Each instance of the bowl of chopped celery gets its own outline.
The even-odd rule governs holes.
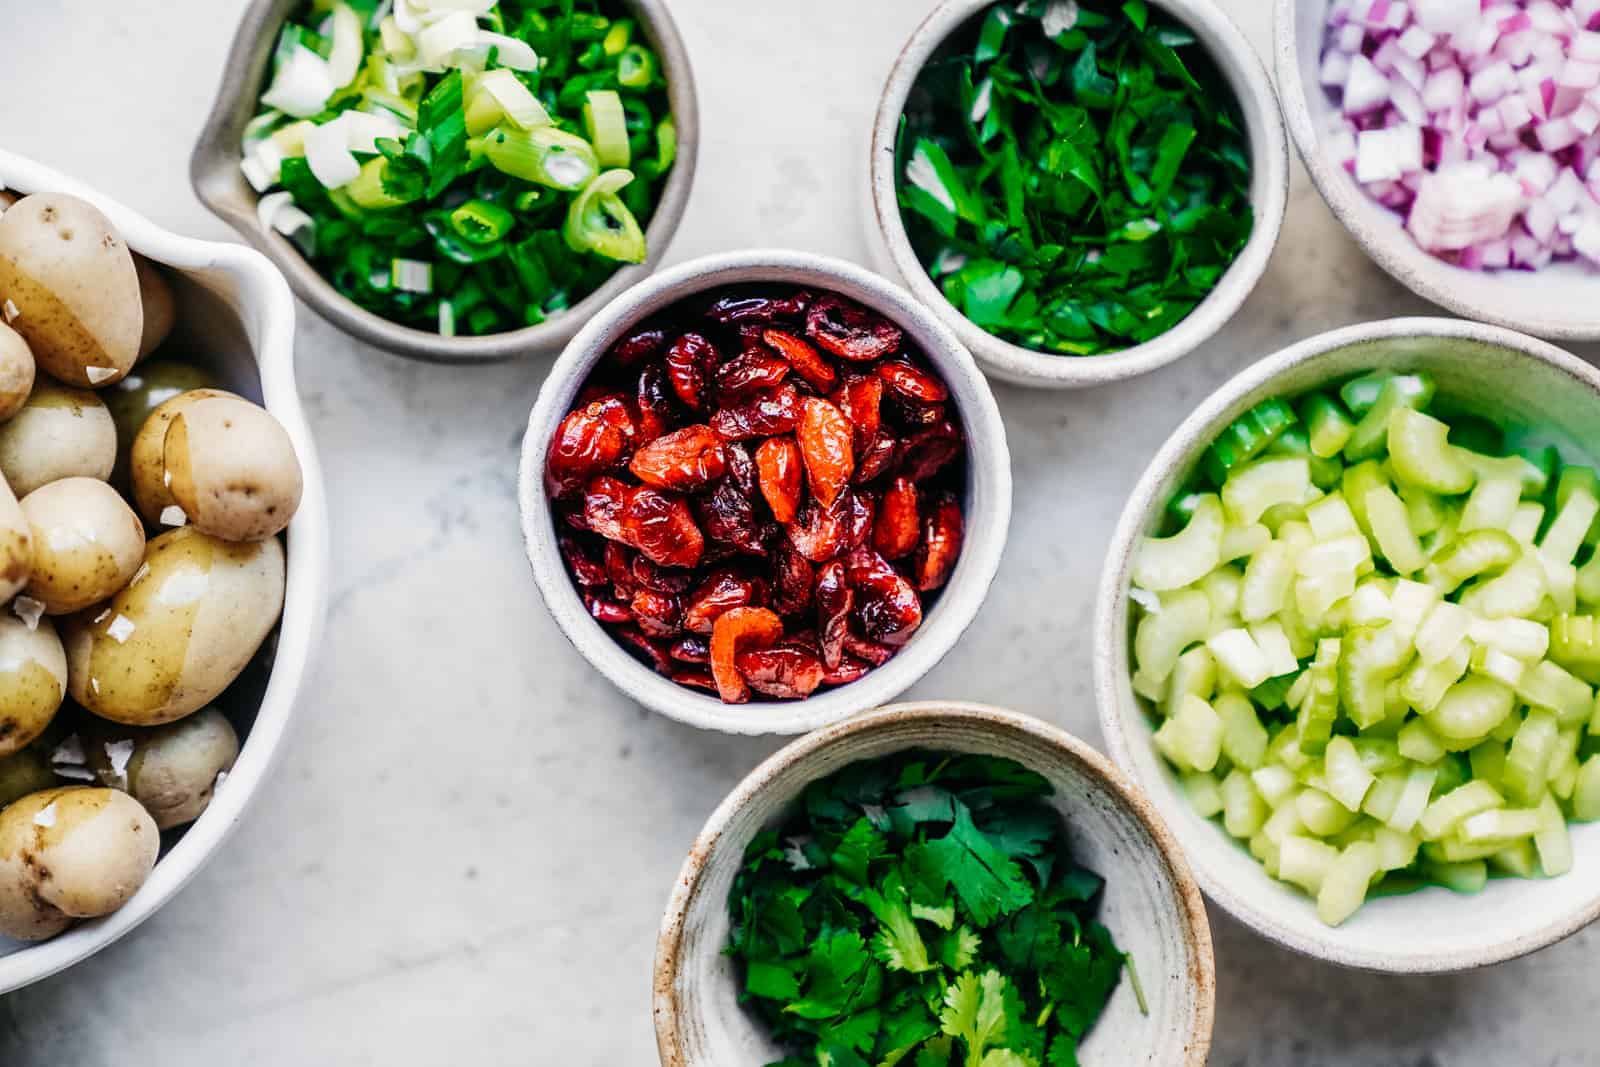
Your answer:
[[[1600,481],[1591,465],[1600,451],[1600,372],[1557,347],[1501,328],[1451,320],[1399,319],[1331,331],[1266,358],[1225,384],[1183,423],[1141,478],[1115,532],[1099,597],[1095,639],[1096,688],[1109,748],[1174,828],[1210,897],[1266,937],[1309,955],[1357,968],[1406,973],[1442,972],[1499,962],[1555,942],[1600,916],[1600,814]]]
[[[752,772],[713,813],[689,853],[662,920],[653,984],[656,1034],[662,1067],[771,1063],[889,1063],[1203,1065],[1213,1023],[1215,979],[1209,928],[1200,894],[1175,843],[1143,797],[1103,755],[1055,726],[1009,711],[977,704],[927,702],[891,706],[807,735],[777,753]]]
[[[875,248],[915,293],[949,323],[992,376],[1031,387],[1088,387],[1141,374],[1176,360],[1207,340],[1235,313],[1260,278],[1280,230],[1288,198],[1288,147],[1277,99],[1261,60],[1226,14],[1211,0],[945,1],[917,28],[888,77],[875,118],[867,186]]]
[[[682,217],[695,167],[698,121],[692,73],[670,13],[660,0],[263,0],[249,6],[228,58],[221,90],[190,162],[199,198],[284,271],[297,295],[335,326],[369,343],[404,356],[438,362],[484,362],[557,349],[604,303],[653,269]]]

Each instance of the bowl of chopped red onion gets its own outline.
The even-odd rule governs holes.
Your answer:
[[[1276,66],[1284,111],[1304,164],[1330,208],[1377,264],[1419,295],[1465,316],[1561,339],[1600,339],[1600,160],[1600,1],[1581,0],[1279,0],[1276,12]]]

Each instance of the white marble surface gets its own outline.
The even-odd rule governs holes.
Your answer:
[[[557,632],[534,592],[519,541],[513,491],[514,449],[547,363],[453,371],[404,363],[353,343],[305,312],[300,327],[299,371],[329,477],[336,569],[327,644],[289,750],[241,830],[187,891],[137,933],[81,967],[0,1001],[0,1065],[490,1064],[641,1065],[654,1062],[647,981],[658,915],[684,852],[709,809],[775,742],[702,735],[633,708],[582,663]],[[911,695],[983,699],[1045,717],[1097,741],[1086,649],[1095,576],[1125,489],[1180,417],[1216,383],[1270,349],[1334,325],[1426,309],[1366,262],[1298,172],[1283,242],[1260,289],[1222,336],[1182,363],[1135,382],[1072,396],[997,389],[1015,455],[1017,502],[1010,549],[989,602],[965,641]],[[669,260],[760,243],[864,257],[855,193],[870,114],[892,58],[931,0],[679,0],[673,5],[697,67],[706,140],[689,212]],[[1403,981],[1333,970],[1268,947],[1213,910],[1220,976],[1214,1064],[1317,1067],[1600,1064],[1593,1021],[1600,1007],[1594,933],[1489,972]],[[227,238],[189,191],[186,163],[243,0],[0,0],[0,137],[8,147],[86,177],[172,228]],[[1267,0],[1223,0],[1261,50],[1270,34]]]

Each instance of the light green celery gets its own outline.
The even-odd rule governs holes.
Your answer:
[[[1196,503],[1193,515],[1182,531],[1167,538],[1146,538],[1142,540],[1135,556],[1132,578],[1136,585],[1157,592],[1178,589],[1198,581],[1215,568],[1220,561],[1221,541],[1224,529],[1223,509],[1219,497],[1204,493]]]
[[[1464,493],[1473,487],[1476,476],[1463,451],[1448,443],[1448,425],[1419,411],[1401,408],[1394,411],[1387,427],[1387,440],[1390,464],[1397,479],[1431,492],[1449,496]]]

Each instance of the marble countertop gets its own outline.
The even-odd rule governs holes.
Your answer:
[[[634,707],[585,664],[559,634],[533,587],[518,533],[513,470],[522,427],[549,360],[462,371],[402,362],[346,338],[302,308],[298,370],[328,478],[335,562],[328,635],[288,749],[239,832],[183,894],[136,933],[78,968],[0,1000],[0,1062],[8,1067],[167,1064],[495,1064],[642,1065],[656,1062],[649,1010],[649,964],[665,894],[698,827],[725,792],[780,741],[701,734]],[[1093,591],[1111,528],[1133,479],[1184,414],[1216,385],[1266,352],[1335,325],[1430,310],[1374,268],[1332,218],[1297,166],[1286,229],[1262,284],[1228,329],[1183,362],[1137,380],[1091,392],[1055,394],[996,387],[1015,459],[1016,507],[1008,553],[986,606],[958,648],[908,696],[986,700],[1040,716],[1098,742],[1088,656]],[[893,58],[932,0],[815,0],[799,6],[747,0],[675,0],[673,7],[696,66],[705,135],[694,196],[667,261],[752,245],[788,246],[865,260],[857,193],[871,112]],[[1600,1064],[1593,1037],[1600,996],[1593,931],[1520,961],[1450,978],[1396,979],[1333,969],[1270,947],[1212,908],[1220,986],[1213,1062],[1224,1067],[1441,1067]],[[15,7],[0,38],[0,138],[7,147],[86,178],[165,225],[200,236],[232,236],[191,194],[186,166],[243,0],[52,0]],[[1267,0],[1221,0],[1264,54],[1271,34]]]

